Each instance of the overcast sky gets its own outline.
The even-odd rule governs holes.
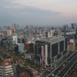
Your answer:
[[[15,23],[18,24],[27,24],[25,25],[30,24],[37,24],[42,25],[49,24],[56,25],[61,24],[59,25],[67,23],[77,22],[77,0],[1,0],[0,3],[0,25],[6,25]]]

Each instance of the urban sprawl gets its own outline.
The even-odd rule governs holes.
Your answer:
[[[34,26],[30,25],[24,26],[20,26],[16,24],[8,26],[1,26],[0,29],[0,77],[75,77],[75,74],[77,76],[77,24],[75,23],[71,23],[73,24],[69,24],[62,26]]]

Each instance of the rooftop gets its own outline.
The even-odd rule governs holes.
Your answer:
[[[65,39],[64,36],[58,35],[59,36],[55,36],[46,38],[42,38],[38,40],[35,41],[45,41],[46,42],[55,43]]]

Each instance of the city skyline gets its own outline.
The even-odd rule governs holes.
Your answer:
[[[45,24],[52,25],[58,25],[70,23],[75,22],[77,21],[77,13],[76,9],[77,5],[76,6],[77,0],[2,0],[0,3],[0,25],[6,25],[15,23],[20,24],[26,24],[24,25],[30,24],[35,25],[33,24],[43,25],[47,25]]]

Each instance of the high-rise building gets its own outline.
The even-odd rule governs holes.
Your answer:
[[[35,42],[35,63],[43,66],[46,65],[44,66],[51,65],[53,64],[51,63],[55,63],[59,64],[57,62],[61,61],[61,59],[65,56],[63,55],[67,54],[67,41],[65,37],[63,36],[55,36],[51,38],[42,39],[38,41]]]
[[[10,58],[7,59],[5,59],[2,63],[1,61],[0,68],[0,77],[16,77],[16,72],[15,67],[14,63],[13,65]]]

